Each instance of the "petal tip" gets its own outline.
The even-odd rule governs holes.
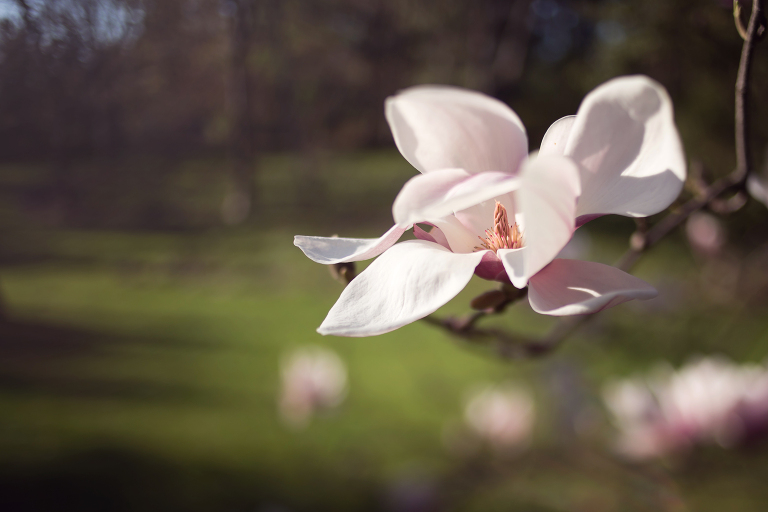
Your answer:
[[[538,313],[554,316],[568,316],[595,313],[634,299],[645,300],[652,299],[658,295],[658,291],[644,280],[626,273],[617,268],[599,263],[564,259],[556,259],[531,279],[530,290],[528,296],[532,309]]]

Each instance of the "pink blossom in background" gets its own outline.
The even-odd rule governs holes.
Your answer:
[[[654,458],[685,451],[696,444],[713,443],[728,447],[741,442],[756,433],[764,432],[768,424],[768,369],[759,365],[738,365],[721,358],[702,358],[691,362],[676,371],[668,367],[660,367],[645,377],[636,377],[614,381],[606,385],[603,395],[606,406],[611,413],[619,433],[616,445],[617,451],[630,458],[639,459]]]
[[[657,294],[646,282],[605,264],[557,258],[580,224],[609,213],[641,218],[662,211],[678,196],[685,178],[685,160],[674,120],[671,102],[663,87],[645,76],[614,78],[586,96],[577,114],[555,122],[544,137],[539,152],[529,155],[526,130],[516,114],[504,103],[479,93],[452,87],[420,86],[407,89],[386,101],[386,115],[397,146],[403,156],[421,173],[407,182],[393,203],[394,226],[378,240],[295,236],[295,244],[311,259],[324,265],[378,258],[347,286],[319,329],[319,333],[349,336],[367,336],[385,333],[429,315],[458,294],[475,274],[485,279],[507,282],[519,288],[528,287],[528,299],[535,312],[556,316],[592,313],[632,299],[649,299]],[[395,243],[411,227],[417,239]]]
[[[512,386],[496,386],[485,388],[473,394],[467,402],[464,414],[464,418],[467,425],[475,435],[496,448],[505,449],[526,446],[530,439],[535,420],[535,408],[533,400],[526,391]]]
[[[279,400],[279,408],[282,418],[289,424],[296,427],[305,426],[314,414],[334,408],[341,404],[347,394],[347,372],[344,364],[334,352],[321,347],[311,346],[297,349],[286,356],[281,365],[281,390]]]
[[[726,236],[725,229],[720,220],[713,215],[703,212],[695,212],[688,218],[685,228],[686,235],[689,242],[693,249],[705,255],[714,255],[720,252],[726,241]]]

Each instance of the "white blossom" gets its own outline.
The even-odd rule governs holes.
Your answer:
[[[553,123],[542,141],[540,152],[529,155],[526,131],[518,116],[505,104],[482,94],[453,87],[421,86],[408,89],[386,101],[386,115],[397,146],[403,156],[421,173],[407,182],[393,203],[394,226],[378,240],[297,236],[294,243],[313,261],[330,264],[378,258],[348,285],[318,330],[322,334],[365,336],[386,333],[428,315],[457,295],[473,276],[510,283],[519,288],[529,287],[528,299],[535,312],[551,315],[571,315],[595,312],[632,299],[647,299],[656,296],[656,290],[640,279],[604,264],[556,257],[581,224],[608,213],[641,218],[662,211],[678,196],[685,178],[685,159],[674,122],[671,101],[663,87],[645,76],[616,78],[589,93],[576,114]],[[395,243],[411,227],[418,239]],[[428,232],[418,224],[431,226]]]

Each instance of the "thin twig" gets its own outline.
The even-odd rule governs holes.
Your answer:
[[[494,328],[478,328],[473,325],[467,325],[460,319],[450,318],[440,319],[433,316],[424,317],[423,321],[442,328],[459,338],[470,343],[484,345],[491,349],[498,357],[508,360],[529,359],[543,356],[558,348],[564,340],[584,323],[590,319],[592,315],[583,315],[564,318],[553,326],[549,333],[540,338],[529,337]]]
[[[735,119],[736,123],[735,134],[737,164],[735,174],[742,183],[746,181],[748,174],[752,170],[750,148],[750,141],[747,135],[749,116],[748,102],[749,82],[751,72],[754,47],[757,42],[759,30],[765,31],[765,16],[763,12],[763,0],[753,0],[752,11],[747,29],[746,38],[743,44],[736,85],[735,110],[736,108]]]

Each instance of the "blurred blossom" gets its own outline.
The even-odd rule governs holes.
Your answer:
[[[686,234],[689,242],[694,250],[707,255],[713,255],[719,253],[726,241],[726,235],[725,230],[720,220],[714,216],[710,214],[702,212],[696,212],[690,216],[686,224]]]
[[[635,377],[610,383],[604,389],[604,400],[614,419],[620,433],[616,448],[621,453],[634,459],[647,459],[684,451],[695,444],[716,443],[725,447],[744,441],[748,436],[763,432],[768,424],[768,368],[756,365],[738,365],[721,358],[702,358],[691,362],[677,371],[667,367],[659,367],[647,377]]]
[[[528,393],[520,389],[509,386],[502,387],[489,387],[481,390],[473,395],[468,401],[465,408],[465,422],[476,435],[497,448],[505,448],[518,447],[527,444],[530,438],[535,418],[534,402]]]
[[[768,207],[768,185],[765,180],[751,174],[747,182],[747,191],[753,198],[759,201]]]
[[[347,394],[347,372],[344,364],[334,352],[321,347],[310,346],[298,349],[286,356],[281,365],[282,385],[279,406],[281,415],[286,422],[297,427],[306,426],[313,414],[339,406]]]
[[[767,150],[764,157],[765,159],[764,168],[762,173],[753,173],[749,175],[746,185],[747,191],[752,197],[763,204],[768,208],[768,152]]]

